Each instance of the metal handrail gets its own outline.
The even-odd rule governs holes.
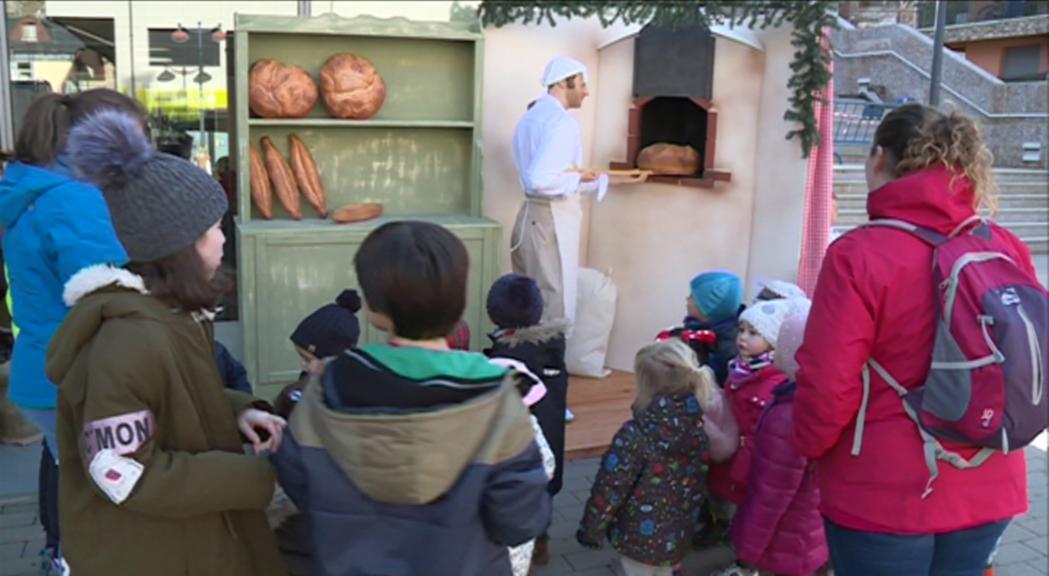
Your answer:
[[[834,102],[834,144],[870,144],[873,140],[875,130],[888,111],[896,107],[896,104],[876,103],[858,99],[848,99],[836,98]]]

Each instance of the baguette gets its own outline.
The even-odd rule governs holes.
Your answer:
[[[299,189],[291,169],[287,162],[280,152],[274,145],[269,137],[264,137],[260,140],[265,156],[265,163],[274,189],[281,204],[293,219],[298,220],[302,219],[300,195]]]
[[[288,135],[290,164],[299,188],[306,200],[322,218],[326,218],[328,213],[324,188],[321,182],[314,160],[307,147],[297,135],[292,134]]]
[[[250,166],[250,185],[252,198],[259,212],[265,220],[272,219],[273,215],[272,209],[273,207],[272,190],[268,173],[260,155],[255,146],[249,146]]]
[[[379,217],[383,211],[383,205],[380,203],[352,203],[336,210],[332,214],[332,220],[337,223],[350,223],[364,221]]]

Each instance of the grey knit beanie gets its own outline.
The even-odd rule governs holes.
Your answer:
[[[223,217],[228,207],[228,201],[220,184],[198,167],[183,159],[157,151],[145,135],[139,119],[121,112],[106,110],[97,113],[77,124],[70,133],[67,146],[73,167],[78,177],[96,184],[102,189],[117,234],[132,262],[152,262],[171,255],[191,245]]]

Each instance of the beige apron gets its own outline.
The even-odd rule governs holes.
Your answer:
[[[528,197],[522,205],[517,217],[511,238],[511,256],[513,272],[534,278],[538,284],[544,299],[543,321],[565,318],[571,326],[575,318],[582,210],[580,194],[570,194],[565,197],[550,200]]]

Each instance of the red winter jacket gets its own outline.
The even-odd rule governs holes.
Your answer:
[[[978,469],[960,470],[942,461],[930,496],[921,498],[930,475],[923,459],[922,445],[915,424],[905,415],[900,398],[873,370],[861,454],[850,455],[862,391],[861,370],[867,358],[875,358],[908,390],[923,384],[930,366],[936,311],[931,265],[932,247],[904,231],[882,227],[856,229],[831,244],[822,266],[802,346],[797,355],[800,369],[792,440],[803,455],[816,459],[821,495],[821,512],[835,523],[850,529],[898,534],[931,534],[964,529],[1013,517],[1027,510],[1026,464],[1023,451],[994,455]],[[953,179],[949,170],[935,166],[895,180],[869,194],[867,209],[871,219],[895,218],[947,235],[974,213],[972,186],[963,175]],[[993,235],[1001,247],[1034,276],[1030,252],[1013,234],[992,224]],[[970,458],[976,451],[944,441],[944,446]]]
[[[749,375],[742,375],[730,367],[728,379],[724,390],[726,399],[738,426],[740,437],[739,448],[729,461],[711,464],[708,476],[708,487],[712,495],[737,505],[742,503],[746,495],[752,456],[754,448],[754,435],[760,419],[766,407],[773,400],[773,390],[788,379],[783,372],[770,364]]]
[[[827,562],[828,552],[823,523],[818,510],[819,494],[813,464],[797,452],[790,440],[794,405],[795,384],[789,383],[775,389],[775,398],[762,418],[756,434],[747,496],[733,521],[731,535],[738,560],[763,571],[785,576],[810,576]]]

